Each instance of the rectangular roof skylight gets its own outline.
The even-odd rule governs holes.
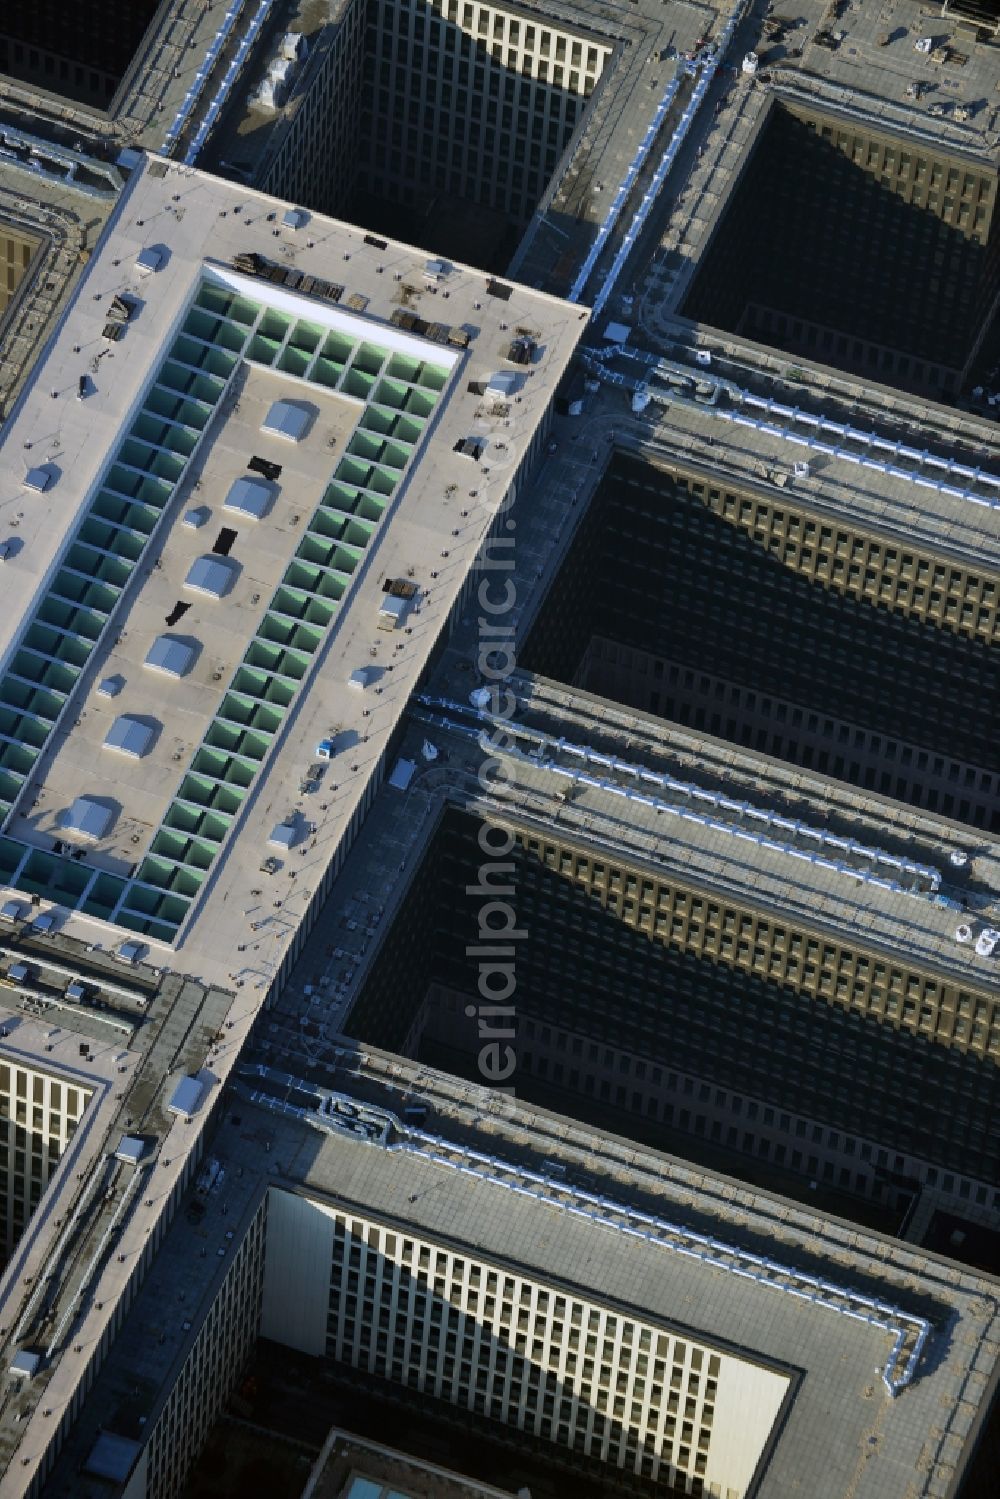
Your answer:
[[[104,741],[104,746],[132,758],[141,758],[147,751],[152,741],[154,732],[153,727],[147,722],[122,714],[115,720]]]
[[[271,505],[274,497],[274,487],[264,480],[241,477],[234,481],[224,501],[223,508],[228,511],[234,511],[250,518],[257,520],[264,518]]]

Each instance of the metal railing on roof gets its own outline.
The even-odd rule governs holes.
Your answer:
[[[747,829],[690,807],[674,805],[653,794],[624,786],[606,776],[562,764],[550,754],[531,754],[511,743],[503,750],[534,767],[736,838],[896,893],[936,897],[951,908],[958,906],[939,894],[943,877],[937,868],[790,818],[780,813],[673,776],[666,772],[654,771],[566,739],[552,740],[544,734],[450,699],[421,694],[414,699],[419,706],[443,710],[442,726],[478,738],[478,730],[469,727],[468,719],[502,726],[508,736],[533,740],[542,752],[545,748],[636,781],[763,825],[816,845],[816,851],[796,846],[794,842]],[[846,860],[867,861],[878,868],[906,876],[927,887],[915,889],[887,875],[877,874]],[[827,849],[845,857],[828,856]]]
[[[599,258],[616,226],[629,196],[652,149],[654,142],[686,76],[695,75],[697,80],[690,99],[674,129],[654,173],[650,187],[644,195],[604,282],[593,303],[593,311],[596,316],[604,307],[635,244],[666,177],[673,166],[724,55],[747,8],[748,0],[737,0],[720,36],[697,57],[680,68],[671,80],[614,196],[593,244],[568,294],[568,301],[579,302]]]
[[[232,0],[196,74],[194,80],[164,138],[162,154],[168,156],[189,123],[209,79],[230,40],[248,0]],[[193,165],[228,96],[229,91],[257,40],[269,13],[273,0],[259,0],[258,6],[227,70],[221,85],[209,106],[205,116],[183,158],[184,165]]]
[[[488,1182],[613,1231],[639,1239],[710,1266],[882,1330],[893,1335],[893,1344],[880,1376],[892,1398],[914,1379],[931,1327],[930,1322],[878,1298],[803,1271],[626,1204],[615,1199],[476,1150],[417,1129],[403,1129],[404,1138],[389,1149],[420,1154],[439,1165]]]
[[[873,429],[865,429],[758,394],[732,381],[712,375],[729,403],[701,404],[698,409],[710,411],[718,418],[847,462],[994,512],[1000,512],[1000,473],[884,435]],[[585,348],[579,352],[586,367],[606,384],[632,389],[637,382],[606,367],[609,359],[624,358],[655,370],[658,365],[681,368],[653,353],[611,343],[604,349]],[[690,378],[707,378],[704,367],[693,366]],[[764,413],[760,418],[744,407]],[[671,399],[684,399],[676,390]],[[914,467],[902,467],[900,458]],[[965,480],[965,484],[952,483],[951,479]]]
[[[547,1174],[402,1123],[394,1114],[361,1100],[354,1101],[357,1112],[385,1118],[393,1128],[367,1140],[395,1153],[417,1155],[437,1165],[505,1189],[536,1202],[701,1263],[893,1334],[893,1344],[880,1376],[893,1398],[914,1379],[932,1324],[888,1302],[749,1250],[570,1182],[562,1174]],[[241,1090],[257,1104],[329,1132],[329,1121],[317,1112],[290,1105],[245,1083]],[[313,1085],[259,1064],[241,1067],[243,1075],[267,1076],[305,1092],[314,1091]]]

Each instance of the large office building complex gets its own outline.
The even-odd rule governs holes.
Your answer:
[[[363,1061],[342,1048],[325,1089],[261,1063],[239,1069],[200,1207],[173,1230],[51,1479],[49,1491],[97,1497],[113,1472],[129,1493],[174,1493],[208,1424],[259,1336],[275,1361],[282,1346],[319,1359],[334,1383],[360,1392],[391,1422],[414,1410],[442,1432],[472,1431],[498,1487],[511,1494],[517,1472],[539,1492],[779,1494],[807,1481],[813,1493],[838,1499],[853,1481],[860,1495],[895,1494],[898,1468],[918,1460],[930,1486],[961,1466],[974,1429],[970,1410],[948,1398],[959,1379],[985,1390],[994,1376],[995,1312],[975,1274],[903,1245],[884,1257],[885,1241],[757,1194],[505,1099],[481,1115],[481,1093],[374,1051]],[[959,1333],[952,1357],[934,1357],[946,1324]],[[400,1118],[416,1088],[423,1102],[419,1126]],[[163,1313],[184,1289],[185,1328]],[[917,1451],[908,1427],[914,1418],[923,1424]],[[141,1409],[144,1430],[126,1424]]]

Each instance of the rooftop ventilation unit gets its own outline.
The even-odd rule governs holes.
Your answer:
[[[992,956],[1000,940],[1000,931],[987,927],[980,934],[976,941],[975,948],[977,955],[984,957]]]
[[[523,336],[514,339],[509,346],[506,356],[507,360],[518,365],[527,365],[532,362],[536,349],[534,340]]]
[[[195,654],[194,646],[183,639],[165,634],[157,637],[153,642],[143,664],[146,668],[176,679],[182,677],[189,669]]]
[[[49,465],[42,465],[28,470],[24,482],[26,488],[39,493],[45,492],[54,482],[54,473]]]
[[[501,371],[492,375],[487,384],[485,394],[488,400],[496,402],[505,402],[510,400],[517,388],[518,376],[513,372]]]
[[[195,560],[190,569],[184,583],[185,588],[212,598],[220,599],[226,595],[231,588],[238,570],[237,564],[229,559],[213,555],[205,555]]]
[[[280,50],[280,54],[282,58],[293,61],[301,61],[308,55],[308,43],[305,37],[301,33],[293,32],[288,32],[283,37]]]
[[[129,758],[138,759],[146,755],[154,736],[154,728],[149,722],[126,715],[121,715],[115,720],[104,741],[104,747],[115,751]]]
[[[283,821],[274,827],[268,839],[268,845],[287,851],[293,847],[297,840],[297,829],[294,821]]]
[[[145,1143],[141,1138],[125,1134],[121,1138],[118,1146],[114,1153],[115,1159],[126,1164],[137,1166],[143,1157],[145,1150]]]
[[[283,227],[294,231],[304,227],[308,222],[309,216],[306,211],[298,208],[291,208],[284,213],[282,220]]]
[[[377,625],[379,629],[391,631],[395,630],[401,622],[406,610],[406,600],[390,595],[384,595],[379,607]]]
[[[114,955],[122,962],[133,966],[138,963],[146,950],[144,944],[134,941],[126,941],[120,945]]]
[[[269,482],[241,477],[234,481],[223,503],[223,508],[254,520],[260,520],[265,516],[273,503],[274,493]]]
[[[115,816],[114,808],[103,801],[85,796],[79,796],[73,802],[66,815],[61,827],[65,833],[96,841],[104,837],[113,823]]]
[[[388,779],[388,785],[396,789],[404,790],[408,789],[416,770],[416,762],[401,757],[396,763]]]
[[[305,404],[286,400],[279,400],[272,404],[260,430],[292,442],[298,442],[305,434],[313,414],[311,408]]]
[[[185,1076],[177,1084],[167,1104],[167,1111],[187,1119],[191,1119],[201,1103],[204,1092],[204,1085],[198,1078]]]
[[[164,260],[164,253],[161,249],[154,247],[148,247],[139,253],[136,259],[136,269],[142,274],[151,274],[160,270]]]

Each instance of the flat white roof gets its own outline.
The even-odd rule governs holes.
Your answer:
[[[0,784],[0,897],[17,894],[29,858],[52,864],[52,892],[66,882],[66,932],[89,942],[110,930],[169,956],[170,967],[223,986],[265,990],[353,816],[355,806],[474,562],[482,538],[536,440],[588,316],[587,311],[514,284],[493,294],[491,277],[454,263],[449,267],[447,301],[424,284],[426,253],[314,214],[304,237],[275,239],[268,216],[288,206],[236,185],[158,160],[152,177],[147,160],[132,176],[62,325],[12,413],[3,438],[11,455],[59,423],[59,483],[25,503],[20,464],[0,484],[0,502],[21,500],[20,550],[4,564],[4,610],[0,618],[0,678],[39,609],[66,623],[71,647],[44,667],[65,691],[76,671],[65,655],[88,659],[65,708],[41,684],[24,695],[58,717],[42,754],[10,794]],[[280,898],[283,911],[253,948],[247,919],[270,832],[294,810],[313,825],[291,887],[285,870],[265,875],[267,908]],[[543,354],[507,412],[493,411],[478,393],[499,368],[515,326],[529,327]],[[66,810],[81,793],[121,808],[111,826],[75,862],[53,852]],[[111,302],[127,296],[143,304],[105,360],[85,404],[75,399],[80,347],[99,340]],[[420,588],[420,627],[393,640],[377,627],[385,577],[412,577]],[[326,803],[296,793],[326,739],[332,739],[343,793]],[[121,716],[154,725],[142,759],[99,753]],[[236,481],[253,475],[272,484],[272,504],[259,518],[224,504]],[[371,715],[366,694],[349,690],[350,671],[375,651],[374,666],[393,658]],[[484,437],[497,459],[474,474],[452,447],[471,432]],[[158,274],[139,277],[135,260],[146,247],[138,220],[153,225],[164,254]],[[183,676],[162,670],[176,655],[155,643],[166,634],[201,644]],[[208,509],[205,530],[181,524],[189,511]],[[93,685],[111,678],[120,690],[111,703]],[[455,538],[458,497],[471,513]],[[74,890],[90,879],[86,916]],[[71,544],[75,561],[64,577],[59,563]]]

